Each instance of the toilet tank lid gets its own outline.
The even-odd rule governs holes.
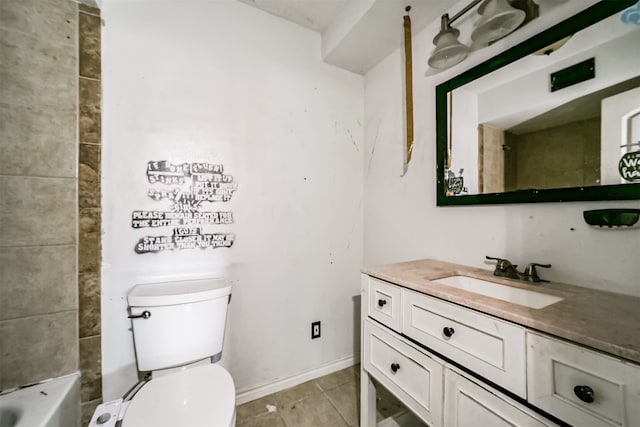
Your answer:
[[[231,286],[225,279],[215,278],[209,279],[205,279],[165,282],[160,283],[140,284],[134,286],[127,296],[127,300],[130,306],[144,307],[149,306],[161,306],[191,303],[229,296],[231,292]]]

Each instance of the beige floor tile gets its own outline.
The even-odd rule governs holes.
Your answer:
[[[323,427],[358,426],[359,422],[360,398],[360,384],[359,379],[360,365],[354,366],[273,394],[238,406],[237,411],[237,423],[238,427],[256,426],[261,427],[277,427],[281,426],[292,427]],[[396,415],[406,409],[386,388],[376,382],[377,396],[377,421]],[[266,405],[277,405],[277,412],[269,413]]]
[[[277,402],[279,406],[286,405],[293,402],[299,401],[313,395],[320,394],[322,391],[314,379],[312,380],[279,392],[272,395]]]
[[[246,421],[250,418],[262,415],[265,415],[269,413],[266,405],[278,406],[273,394],[246,403],[238,406],[236,409],[236,420],[239,425]]]
[[[377,398],[376,407],[377,412],[379,420],[387,418],[396,414],[406,409],[404,405],[392,394],[384,387],[378,383],[376,383]]]
[[[255,417],[249,418],[242,422],[236,423],[237,427],[286,427],[285,423],[278,413],[267,413],[269,414],[262,415]]]
[[[358,425],[359,419],[359,394],[360,388],[358,383],[354,381],[350,381],[346,383],[325,392],[325,394],[336,409],[349,425]]]
[[[356,365],[351,367],[337,371],[333,373],[317,379],[316,381],[323,391],[326,391],[344,384],[348,382],[354,382],[359,379],[358,374],[360,369],[360,365]]]
[[[310,396],[303,400],[286,405],[278,410],[287,427],[347,427],[348,425],[338,412],[323,393],[318,393]]]

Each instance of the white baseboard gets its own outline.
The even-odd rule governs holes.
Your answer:
[[[321,366],[315,369],[290,377],[275,381],[247,390],[241,391],[236,394],[236,404],[239,405],[277,392],[323,376],[330,374],[339,370],[347,368],[359,362],[361,356],[357,355],[347,357]]]

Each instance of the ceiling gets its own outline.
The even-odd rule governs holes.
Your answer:
[[[325,62],[360,74],[365,74],[384,58],[401,46],[403,22],[406,7],[411,6],[412,33],[416,34],[432,22],[440,20],[440,16],[457,2],[450,0],[237,0],[241,2],[320,33],[322,38],[322,57]]]
[[[311,30],[322,33],[332,21],[339,11],[348,0],[237,0],[284,19],[295,23]]]

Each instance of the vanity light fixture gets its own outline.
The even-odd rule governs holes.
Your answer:
[[[429,66],[436,69],[445,69],[457,64],[466,58],[469,48],[458,41],[460,31],[450,26],[450,20],[448,14],[443,14],[441,20],[441,30],[432,41],[436,47],[428,60]]]
[[[519,27],[525,19],[526,15],[524,11],[514,8],[505,0],[489,0],[482,3],[478,9],[478,13],[483,17],[476,23],[471,35],[471,38],[473,42],[487,43],[497,40],[509,34]]]
[[[452,23],[480,3],[477,13],[481,16],[474,26],[470,39],[475,43],[488,44],[509,34],[537,15],[538,11],[537,5],[531,0],[474,0],[462,10],[450,18],[448,14],[442,15],[440,31],[433,40],[435,47],[428,60],[429,66],[434,69],[443,70],[459,63],[465,59],[470,49],[458,40],[459,30],[451,27]]]

